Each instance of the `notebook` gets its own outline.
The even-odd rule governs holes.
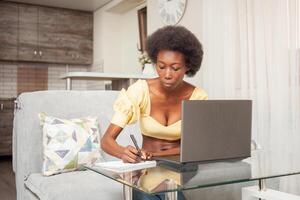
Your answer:
[[[156,166],[156,161],[145,161],[137,163],[123,163],[122,159],[117,161],[113,161],[97,163],[96,162],[95,167],[99,167],[102,169],[103,169],[119,173],[131,171],[137,170],[154,167]]]

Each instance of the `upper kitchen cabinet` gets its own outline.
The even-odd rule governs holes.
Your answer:
[[[32,61],[53,63],[76,64],[92,64],[93,44],[93,17],[92,13],[58,8],[53,8],[29,5],[23,4],[19,4],[19,30],[18,59],[24,61]]]
[[[0,60],[17,60],[18,50],[18,7],[16,4],[7,2],[0,1]]]
[[[19,7],[19,35],[18,52],[18,56],[19,60],[26,61],[40,61],[40,54],[42,54],[43,53],[39,51],[38,41],[39,37],[38,29],[39,29],[38,19],[39,9],[37,6],[26,5],[20,4]]]
[[[92,64],[93,44],[93,17],[91,13],[78,11],[68,10],[59,10],[57,16],[57,39],[58,37],[57,50],[58,55],[57,57],[57,61],[63,63],[70,63],[77,64],[75,63],[87,64]]]
[[[52,62],[56,62],[56,44],[57,42],[55,30],[56,18],[56,9],[51,8],[34,6],[30,5],[20,4],[19,7],[19,60],[26,61]]]
[[[57,10],[53,8],[43,7],[39,7],[38,10],[38,54],[41,61],[46,62],[51,62],[56,61],[57,57],[57,41],[56,26],[56,22]]]

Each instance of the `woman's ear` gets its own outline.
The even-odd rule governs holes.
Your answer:
[[[187,67],[186,66],[186,70],[185,74],[188,74],[189,73],[191,69]]]
[[[186,75],[188,76],[192,74],[192,70],[189,68],[187,68],[185,74]]]

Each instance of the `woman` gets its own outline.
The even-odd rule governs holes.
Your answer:
[[[200,68],[203,55],[202,46],[194,34],[185,28],[180,26],[167,26],[159,29],[150,36],[147,41],[147,52],[150,58],[156,67],[158,78],[146,80],[139,80],[130,86],[127,91],[121,90],[120,94],[114,105],[115,114],[101,141],[101,146],[104,151],[127,162],[133,163],[139,162],[140,158],[136,149],[132,146],[123,147],[116,143],[116,139],[124,127],[128,124],[133,123],[139,120],[143,138],[142,151],[142,159],[151,159],[152,156],[166,156],[180,154],[181,106],[182,100],[203,100],[207,99],[207,95],[205,91],[186,82],[183,79],[185,75],[190,77],[195,75]]]

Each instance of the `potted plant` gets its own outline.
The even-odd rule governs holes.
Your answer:
[[[144,70],[146,64],[151,64],[151,61],[146,52],[141,52],[140,57],[139,55],[138,60],[142,67],[142,70]]]

